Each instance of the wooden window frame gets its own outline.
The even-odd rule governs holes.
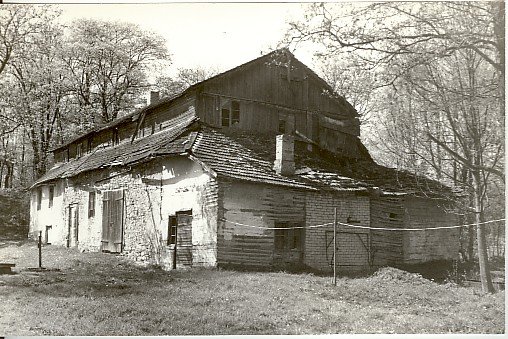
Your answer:
[[[240,123],[241,111],[241,105],[240,101],[236,100],[229,100],[221,106],[221,127],[230,127]]]
[[[170,215],[168,221],[168,231],[167,244],[168,246],[175,245],[177,241],[177,230],[178,220],[176,215]]]

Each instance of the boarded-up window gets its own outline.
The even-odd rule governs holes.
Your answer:
[[[78,205],[76,204],[70,204],[68,207],[68,232],[67,245],[68,247],[72,247],[77,246],[78,240],[78,236],[79,232],[78,228],[79,218]]]
[[[88,218],[94,217],[95,215],[95,209],[96,197],[96,193],[94,192],[89,192],[88,209]]]
[[[49,192],[48,207],[51,208],[53,207],[54,189],[54,186],[50,185],[49,188]]]
[[[102,251],[114,253],[119,253],[122,251],[123,239],[123,190],[116,190],[114,191],[105,191],[103,194],[103,204],[102,227]]]

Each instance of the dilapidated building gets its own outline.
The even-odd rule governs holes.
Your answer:
[[[339,225],[337,237],[337,266],[344,270],[362,270],[373,266],[406,264],[455,259],[459,248],[458,233],[455,229],[417,232],[389,231],[384,229],[412,229],[454,224],[456,220],[454,214],[448,212],[447,188],[433,181],[377,165],[361,142],[358,115],[354,108],[313,72],[286,50],[278,50],[192,86],[179,95],[160,99],[154,92],[147,106],[106,125],[79,136],[54,149],[55,165],[32,185],[30,233],[35,236],[42,232],[45,243],[77,247],[83,250],[119,253],[141,263],[159,264],[167,268],[198,266],[245,266],[265,268],[304,268],[329,272],[333,258],[333,225],[335,208]]]

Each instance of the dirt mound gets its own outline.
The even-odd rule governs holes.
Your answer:
[[[386,280],[397,281],[410,284],[417,285],[428,284],[433,282],[425,278],[421,275],[417,273],[412,273],[399,269],[391,267],[383,267],[376,271],[371,277],[372,278],[378,280]]]

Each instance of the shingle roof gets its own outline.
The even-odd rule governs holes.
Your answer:
[[[379,165],[368,157],[360,161],[351,161],[327,151],[318,149],[311,151],[307,150],[307,144],[304,140],[297,137],[295,147],[295,161],[297,170],[296,174],[299,178],[310,182],[312,186],[324,189],[331,189],[341,191],[366,191],[379,188],[384,194],[407,194],[432,197],[441,197],[453,194],[451,188],[437,181],[407,172]],[[225,132],[229,138],[239,143],[248,149],[256,156],[268,162],[275,160],[275,132],[254,132],[238,130],[230,130]]]
[[[193,155],[205,163],[220,175],[227,177],[238,179],[299,188],[312,189],[312,186],[307,184],[301,180],[277,174],[273,171],[273,162],[266,161],[261,159],[248,149],[224,135],[206,127],[202,127],[191,150]]]
[[[151,156],[156,156],[169,153],[176,154],[186,151],[191,145],[189,135],[182,135],[198,119],[192,106],[187,112],[174,118],[170,122],[171,127],[163,130],[154,134],[140,139],[136,139],[131,143],[129,139],[114,147],[98,148],[93,152],[86,154],[79,158],[74,158],[65,163],[58,164],[39,179],[35,181],[32,187],[45,182],[60,178],[72,177],[87,171],[119,165],[125,165],[134,163],[145,159]]]

